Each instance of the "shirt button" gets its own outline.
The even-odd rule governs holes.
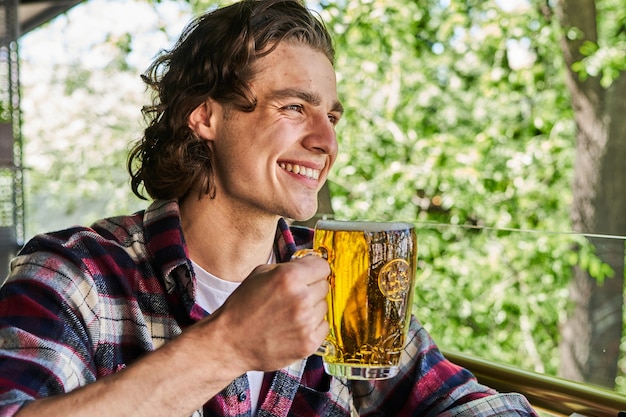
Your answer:
[[[241,402],[245,401],[247,398],[247,396],[245,392],[243,392],[238,395],[238,400]]]

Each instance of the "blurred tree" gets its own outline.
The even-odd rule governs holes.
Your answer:
[[[568,68],[566,79],[571,97],[577,129],[576,140],[576,160],[573,185],[574,195],[571,216],[574,230],[587,233],[626,236],[626,170],[623,165],[626,160],[626,44],[626,8],[623,1],[560,0],[556,9],[562,30],[561,45]],[[574,310],[562,327],[561,360],[560,372],[565,377],[610,387],[614,386],[617,374],[623,325],[624,240],[590,238],[600,259],[612,269],[608,277],[599,280],[588,271],[577,266],[570,289]]]
[[[147,99],[140,75],[158,50],[171,44],[191,15],[191,8],[178,2],[151,3],[146,1],[90,0],[79,5],[45,25],[23,36],[20,41],[23,120],[22,130],[24,138],[27,192],[27,235],[77,224],[88,224],[102,216],[125,213],[143,208],[146,204],[132,195],[124,162],[131,142],[141,136],[143,124],[141,110]]]

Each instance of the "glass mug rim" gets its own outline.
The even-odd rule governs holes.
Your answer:
[[[317,221],[314,230],[321,229],[323,230],[334,231],[360,232],[361,231],[374,233],[396,231],[411,229],[415,229],[415,225],[411,223],[403,221],[385,221],[363,220],[347,220],[323,219]]]

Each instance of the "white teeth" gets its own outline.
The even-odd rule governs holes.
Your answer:
[[[284,163],[280,163],[280,167],[285,170],[297,174],[316,180],[319,179],[320,171],[318,170],[302,166],[296,164]]]

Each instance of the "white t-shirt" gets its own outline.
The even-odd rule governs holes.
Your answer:
[[[241,283],[235,282],[225,281],[211,274],[202,268],[192,260],[192,264],[195,272],[197,286],[196,291],[196,303],[210,314],[218,309],[235,290]],[[252,415],[256,414],[264,373],[260,371],[248,371],[247,375],[250,387],[250,398],[252,406]],[[273,263],[273,255],[268,262]]]

